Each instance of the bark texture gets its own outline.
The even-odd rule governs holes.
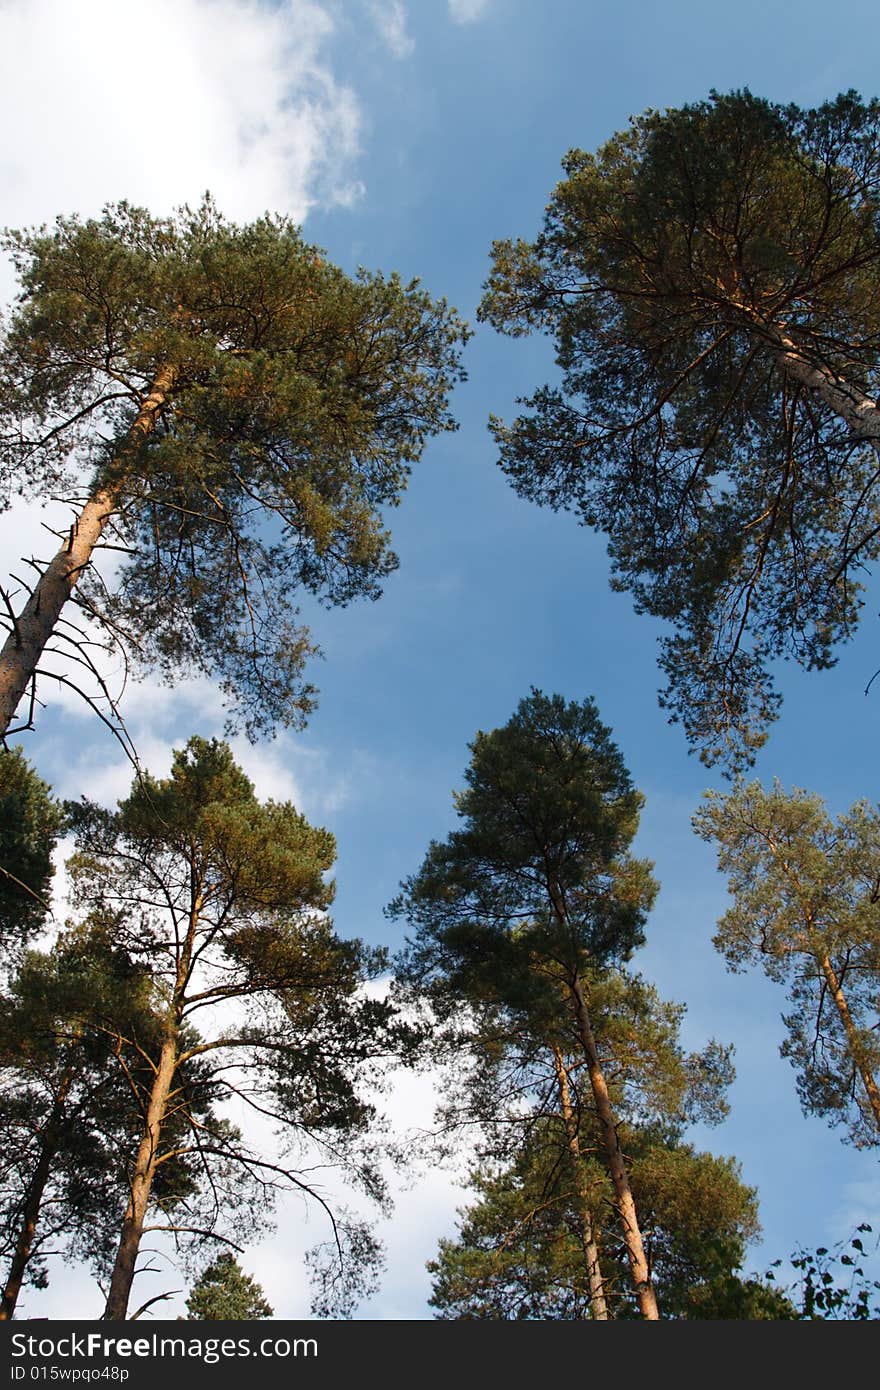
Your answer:
[[[841,983],[828,953],[822,950],[816,958],[837,1010],[848,1041],[850,1054],[861,1078],[876,1125],[880,1133],[880,1088],[870,1068],[867,1064],[857,1029],[853,1021]]]
[[[659,1311],[623,1154],[621,1150],[606,1080],[599,1055],[580,978],[576,974],[570,984],[579,1034],[583,1047],[603,1143],[615,1192],[631,1274],[641,1314],[646,1319],[659,1321]]]
[[[568,1146],[571,1157],[577,1195],[581,1245],[583,1251],[589,1291],[591,1316],[595,1320],[608,1320],[609,1316],[601,1271],[598,1246],[596,1242],[591,1197],[584,1181],[577,1120],[572,1106],[568,1074],[561,1051],[554,1046],[553,1051],[561,1108]]]
[[[778,348],[777,364],[782,372],[815,392],[832,411],[845,421],[854,434],[870,443],[880,452],[880,408],[871,397],[827,368],[816,364],[804,356],[793,341],[778,329],[773,331],[773,339]]]
[[[121,1236],[110,1284],[104,1316],[105,1320],[125,1320],[153,1180],[159,1155],[159,1142],[177,1064],[177,1038],[172,1035],[163,1044],[150,1095],[143,1134],[139,1145],[130,1186],[130,1196],[123,1221]]]

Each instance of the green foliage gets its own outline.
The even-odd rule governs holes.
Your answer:
[[[533,691],[504,727],[477,736],[456,806],[462,825],[429,849],[420,872],[407,881],[389,911],[416,929],[399,959],[399,984],[408,1002],[427,1004],[441,1025],[435,1052],[458,1073],[437,1116],[445,1150],[464,1127],[477,1127],[484,1157],[518,1176],[513,1197],[501,1204],[513,1224],[484,1250],[492,1271],[488,1293],[481,1282],[482,1254],[444,1250],[457,1269],[444,1269],[442,1298],[466,1316],[583,1316],[586,1305],[601,1317],[595,1287],[589,1288],[591,1228],[617,1229],[608,1260],[623,1259],[639,1291],[636,1302],[644,1316],[654,1315],[653,1292],[643,1293],[652,1258],[633,1222],[630,1160],[640,1135],[650,1133],[659,1145],[675,1145],[690,1119],[719,1120],[724,1112],[723,1091],[732,1074],[729,1050],[714,1044],[689,1057],[679,1044],[682,1007],[664,1003],[644,980],[622,967],[637,945],[656,887],[648,864],[629,855],[642,801],[592,701],[571,703]],[[541,1201],[530,1190],[546,1272],[535,1286],[525,1276],[537,1257],[515,1213],[520,1180],[536,1161],[533,1146],[536,1133],[553,1140],[539,1160]],[[547,1194],[565,1174],[569,1213],[564,1222]],[[645,1193],[658,1185],[657,1169],[645,1162]],[[578,1253],[579,1282],[573,1285],[569,1246]],[[479,1286],[475,1305],[467,1304],[473,1277]],[[560,1278],[569,1281],[559,1314]],[[691,1172],[679,1180],[699,1186]]]
[[[589,1298],[578,1235],[571,1178],[559,1160],[558,1144],[537,1126],[506,1167],[485,1166],[470,1173],[469,1184],[478,1198],[462,1212],[458,1240],[441,1238],[437,1259],[427,1264],[434,1281],[430,1303],[442,1319],[554,1319],[589,1316]]]
[[[0,1112],[4,1134],[4,1157],[0,1175],[0,1256],[10,1261],[10,1272],[19,1260],[23,1285],[45,1286],[47,1254],[64,1250],[105,1274],[114,1254],[116,1230],[126,1200],[127,1164],[142,1130],[141,1097],[151,1081],[150,1055],[160,1047],[163,1021],[155,1009],[150,975],[113,942],[110,922],[93,919],[80,929],[63,934],[49,953],[28,952],[19,971],[11,979],[0,1019]],[[200,1166],[177,1153],[162,1169],[153,1193],[156,1213],[175,1211],[179,1221],[205,1228],[212,1224],[202,1195],[225,1198],[224,1218],[232,1228],[254,1230],[251,1214],[241,1210],[252,1196],[238,1174],[233,1188],[221,1162]],[[212,1110],[213,1095],[192,1063],[178,1077],[201,1124],[219,1123]],[[35,1227],[25,1250],[20,1243],[28,1221]],[[174,1116],[169,1133],[180,1138],[180,1121]]]
[[[437,1003],[449,989],[473,999],[496,998],[501,987],[510,1001],[518,989],[532,1008],[543,969],[556,980],[600,962],[627,958],[642,939],[642,926],[656,890],[648,864],[626,853],[636,831],[642,801],[591,699],[579,704],[533,691],[504,727],[475,737],[464,791],[454,798],[463,827],[430,846],[420,873],[407,880],[388,912],[416,926],[416,935],[400,963],[402,977],[417,980],[423,989],[438,980]]]
[[[63,827],[62,813],[49,788],[38,776],[19,751],[0,748],[0,941],[6,962],[16,959],[21,946],[41,928],[48,912],[52,874],[52,852]]]
[[[0,493],[82,498],[83,486],[119,488],[112,541],[125,554],[110,593],[92,568],[79,581],[80,602],[137,664],[168,677],[196,670],[218,678],[252,733],[303,720],[315,693],[300,677],[313,645],[297,618],[296,595],[307,593],[330,605],[377,594],[395,563],[381,509],[395,505],[429,437],[454,427],[446,405],[467,330],[445,301],[434,301],[414,282],[361,270],[350,278],[306,242],[288,218],[267,216],[243,227],[227,223],[208,199],[163,220],[126,203],[107,208],[101,220],[58,219],[52,228],[6,233],[22,289],[0,348],[0,415],[5,435]],[[129,429],[163,369],[174,376],[154,431],[133,444]]]
[[[879,553],[876,409],[860,400],[877,396],[880,343],[880,104],[850,92],[811,111],[767,102],[742,91],[635,119],[594,154],[570,150],[537,239],[497,242],[480,316],[514,337],[539,329],[554,338],[562,384],[538,389],[513,425],[492,420],[503,467],[519,494],[545,505],[573,510],[584,524],[607,533],[616,587],[632,591],[637,607],[674,625],[660,659],[669,683],[661,699],[706,763],[748,764],[780,705],[769,665],[783,655],[810,669],[832,665],[835,646],[853,633],[861,606],[859,576]]]
[[[797,789],[788,795],[777,782],[768,793],[756,781],[725,795],[709,792],[694,822],[698,835],[717,844],[720,869],[728,874],[733,904],[720,920],[714,942],[734,971],[759,962],[769,977],[788,986],[791,1011],[784,1019],[789,1033],[782,1050],[798,1071],[798,1089],[804,1109],[843,1126],[856,1146],[872,1146],[880,1142],[877,1078],[880,1073],[880,1040],[877,1027],[880,1014],[880,814],[864,801],[834,822],[820,798]]]
[[[194,737],[174,755],[171,777],[159,780],[147,774],[135,780],[130,795],[113,814],[85,800],[67,806],[78,849],[67,865],[80,905],[120,907],[133,901],[140,906],[119,929],[131,951],[168,954],[168,978],[176,981],[177,953],[175,931],[183,938],[191,928],[203,951],[212,948],[241,976],[227,985],[217,981],[208,998],[233,997],[258,988],[283,990],[286,980],[298,980],[299,963],[294,942],[290,961],[283,947],[332,899],[333,885],[324,878],[335,857],[335,841],[328,831],[311,827],[291,804],[259,803],[249,780],[237,766],[227,744]],[[162,885],[158,900],[146,891],[150,882]]]
[[[561,1320],[590,1318],[590,1304],[578,1227],[577,1192],[551,1123],[534,1124],[513,1160],[505,1166],[484,1167],[469,1175],[477,1199],[462,1212],[458,1238],[441,1240],[437,1259],[427,1266],[434,1277],[431,1304],[443,1319]],[[736,1164],[642,1132],[632,1136],[632,1182],[663,1316],[674,1319],[777,1315],[758,1311],[761,1301],[749,1282],[737,1275],[746,1245],[758,1232],[755,1193],[741,1182]],[[592,1159],[585,1168],[595,1203],[600,1263],[610,1318],[629,1319],[637,1314],[625,1277],[623,1247],[607,1177]],[[785,1306],[785,1299],[769,1290],[763,1305]],[[738,1296],[740,1312],[731,1312]]]
[[[223,1252],[203,1270],[190,1292],[186,1305],[190,1320],[243,1321],[271,1318],[275,1315],[259,1284],[243,1272],[235,1256],[230,1252]]]
[[[323,1208],[333,1224],[336,1269],[322,1273],[318,1299],[346,1298],[368,1281],[370,1270],[339,1269],[351,1257],[379,1260],[378,1248],[356,1233],[347,1240],[345,1217],[335,1215],[311,1175],[315,1166],[332,1166],[381,1206],[386,1200],[380,1124],[375,1105],[388,1065],[406,1056],[416,1044],[416,1033],[401,1022],[389,1000],[369,996],[362,985],[385,969],[385,952],[337,938],[325,913],[334,891],[327,875],[336,851],[332,834],[310,825],[290,803],[260,802],[226,744],[194,737],[174,755],[170,777],[140,776],[114,814],[85,801],[69,808],[78,850],[67,866],[80,908],[111,915],[114,941],[149,973],[163,1024],[158,1044],[175,1046],[179,1080],[164,1105],[154,1180],[173,1154],[196,1173],[221,1162],[233,1188],[237,1172],[243,1182],[256,1183],[269,1207],[277,1187],[297,1190]],[[221,1107],[232,1100],[277,1125],[281,1156],[252,1147],[218,1118]],[[200,1098],[212,1106],[208,1118],[195,1105]],[[181,1223],[172,1211],[169,1228]]]

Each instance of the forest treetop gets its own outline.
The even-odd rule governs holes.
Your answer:
[[[616,587],[632,591],[638,609],[671,622],[675,634],[663,639],[661,663],[670,682],[661,699],[706,762],[750,763],[779,707],[769,664],[784,655],[811,669],[833,665],[835,645],[852,634],[861,607],[859,577],[880,552],[878,361],[880,325],[880,104],[849,92],[812,110],[772,103],[740,90],[662,113],[648,110],[593,154],[571,150],[537,239],[497,241],[480,316],[514,337],[538,328],[555,338],[562,385],[543,387],[524,403],[530,410],[508,426],[493,420],[503,467],[520,495],[555,508],[569,508],[608,537]]]
[[[46,611],[73,597],[137,666],[171,676],[199,670],[219,680],[252,733],[303,720],[314,692],[299,679],[312,644],[296,617],[295,597],[303,591],[330,605],[380,594],[382,581],[396,565],[381,509],[395,505],[429,437],[454,427],[447,404],[468,330],[445,300],[434,300],[415,282],[364,270],[350,277],[307,242],[288,218],[267,215],[243,227],[228,223],[207,196],[200,206],[162,219],[124,202],[106,209],[101,219],[59,218],[53,227],[4,234],[22,285],[0,348],[0,494],[60,498],[82,510],[61,552],[42,572],[27,608],[12,621],[2,663],[17,669],[0,690],[15,711],[52,636],[56,648],[71,638]],[[90,564],[105,526],[121,565],[111,590]]]

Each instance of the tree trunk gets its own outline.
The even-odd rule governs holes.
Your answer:
[[[815,361],[787,334],[785,326],[767,319],[736,295],[731,301],[734,307],[743,314],[753,327],[772,344],[780,371],[815,392],[834,413],[844,420],[855,435],[869,443],[880,454],[880,408],[875,400],[828,367]]]
[[[176,370],[167,364],[159,370],[115,462],[116,481],[100,486],[86,503],[71,530],[69,538],[46,567],[20,614],[13,621],[13,627],[0,653],[0,737],[7,732],[20,702],[34,679],[42,654],[58,622],[62,610],[90,560],[107,522],[118,506],[126,479],[128,462],[150,435],[175,383]]]
[[[880,453],[880,408],[875,400],[825,366],[814,363],[778,325],[763,323],[776,348],[777,365],[783,373],[815,392],[829,408],[845,422],[856,436],[871,444]]]
[[[0,1306],[0,1320],[12,1320],[22,1286],[27,1267],[33,1253],[34,1242],[41,1205],[53,1158],[57,1151],[65,1102],[72,1080],[72,1073],[64,1076],[42,1136],[39,1158],[26,1189],[19,1232]]]
[[[852,1019],[846,999],[837,974],[827,952],[820,951],[817,960],[837,1009],[848,1041],[850,1055],[862,1081],[875,1122],[880,1132],[880,1087],[866,1062],[858,1031]]]
[[[121,1236],[110,1284],[104,1316],[104,1320],[125,1320],[143,1228],[159,1151],[159,1140],[177,1064],[177,1035],[164,1041],[150,1096],[143,1135],[138,1150],[131,1182],[130,1197],[123,1221]]]
[[[803,357],[792,342],[781,336],[782,351],[777,355],[777,362],[784,373],[816,392],[829,408],[846,422],[854,434],[872,444],[875,449],[880,450],[880,408],[873,399],[825,367],[817,366]]]
[[[582,1043],[602,1138],[616,1195],[616,1202],[621,1218],[628,1260],[641,1314],[645,1319],[660,1320],[657,1303],[625,1163],[620,1147],[607,1085],[601,1065],[580,978],[576,973],[570,984],[579,1034]]]
[[[584,1182],[577,1122],[571,1102],[568,1074],[560,1048],[553,1046],[553,1055],[559,1090],[560,1102],[569,1151],[571,1156],[577,1195],[581,1245],[583,1250],[588,1284],[591,1314],[594,1320],[608,1320],[608,1312],[600,1266],[598,1248],[595,1237],[590,1196]]]

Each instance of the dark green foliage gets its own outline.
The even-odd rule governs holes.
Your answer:
[[[229,1252],[223,1252],[200,1274],[187,1299],[186,1307],[191,1320],[242,1321],[272,1318],[274,1314],[259,1284],[243,1272],[235,1256]]]
[[[52,797],[49,788],[37,775],[18,750],[0,749],[0,938],[5,964],[17,958],[20,947],[42,927],[48,911],[52,874],[52,852],[63,827],[61,807]]]
[[[199,670],[219,681],[251,732],[303,720],[315,693],[300,677],[313,645],[297,618],[297,594],[310,594],[327,604],[343,604],[360,595],[375,597],[396,562],[382,518],[383,508],[396,504],[429,436],[454,427],[446,405],[467,331],[445,301],[433,301],[416,283],[364,271],[350,278],[306,242],[289,219],[266,216],[246,226],[231,225],[209,201],[164,220],[122,202],[98,220],[59,218],[51,229],[7,233],[6,241],[23,286],[0,351],[0,415],[5,438],[0,493],[77,498],[103,487],[118,490],[111,540],[124,556],[111,593],[93,567],[79,579],[78,601],[138,666],[173,676]],[[132,449],[128,430],[161,371],[173,374],[155,428]]]
[[[594,155],[572,149],[536,240],[498,242],[480,315],[514,337],[538,329],[554,338],[562,380],[525,400],[528,412],[508,426],[493,420],[503,467],[518,493],[541,504],[573,510],[584,524],[607,533],[616,587],[632,591],[637,607],[674,625],[660,659],[669,683],[661,699],[706,762],[749,763],[779,708],[770,665],[780,656],[817,670],[833,664],[835,646],[850,636],[859,616],[860,575],[878,555],[878,357],[880,346],[880,105],[849,93],[810,111],[763,101],[745,91],[635,118]]]
[[[787,1294],[759,1277],[733,1273],[717,1277],[709,1283],[692,1291],[689,1300],[689,1311],[687,1315],[690,1320],[762,1320],[785,1321],[797,1320],[797,1311]]]
[[[569,1172],[560,1160],[558,1137],[547,1134],[547,1127],[535,1126],[508,1166],[488,1165],[469,1174],[469,1183],[477,1199],[461,1212],[458,1239],[441,1238],[437,1259],[427,1265],[433,1279],[431,1304],[442,1319],[556,1319],[589,1317],[589,1297],[578,1234],[574,1193]]]
[[[698,1245],[702,1282],[729,1273],[741,1256],[741,1246],[721,1254],[710,1270],[707,1252],[715,1238],[705,1227],[716,1190],[735,1179],[731,1165],[681,1148],[681,1134],[688,1121],[716,1121],[725,1113],[723,1091],[732,1075],[729,1050],[712,1043],[701,1054],[686,1055],[678,1042],[682,1007],[662,1002],[649,984],[622,967],[642,939],[642,929],[656,886],[648,864],[628,854],[642,801],[592,701],[569,703],[533,690],[505,726],[475,738],[464,791],[455,797],[461,823],[443,843],[433,843],[419,871],[388,910],[416,929],[399,961],[400,986],[409,1002],[428,1004],[440,1022],[436,1053],[456,1073],[437,1118],[444,1152],[455,1148],[455,1138],[465,1128],[478,1133],[480,1156],[490,1165],[484,1175],[500,1211],[482,1212],[463,1248],[446,1245],[438,1298],[453,1316],[604,1316],[596,1286],[597,1253],[606,1299],[616,1298],[620,1307],[656,1318],[651,1261],[667,1282],[672,1308],[680,1306],[693,1265],[688,1263]],[[700,1229],[698,1203],[685,1212],[677,1187],[700,1189],[704,1224]],[[477,1228],[485,1216],[492,1231],[485,1244]],[[636,1212],[647,1202],[647,1227]]]
[[[98,940],[82,936],[59,944],[48,956],[29,951],[4,996],[0,1032],[0,1103],[4,1136],[2,1175],[0,1179],[0,1254],[11,1278],[26,1216],[35,1216],[35,1230],[28,1249],[21,1250],[23,1284],[44,1287],[47,1277],[44,1250],[60,1244],[75,1248],[78,1255],[100,1266],[112,1245],[112,1229],[121,1198],[122,1154],[138,1120],[129,1086],[113,1055],[121,1036],[130,1037],[148,1018],[143,978],[132,972],[120,954],[106,951]]]
[[[567,999],[558,989],[553,994],[538,977],[529,1006],[517,989],[513,999],[500,983],[493,999],[463,993],[452,976],[446,987],[438,978],[429,995],[442,1021],[425,1050],[443,1074],[435,1143],[443,1156],[455,1155],[460,1137],[479,1135],[479,1152],[491,1165],[511,1162],[539,1116],[546,1138],[552,1131],[557,1159],[565,1145],[553,1051],[557,1047],[566,1058],[572,1106],[582,1120],[595,1111],[579,1039]],[[641,976],[618,968],[592,972],[583,980],[590,999],[591,1017],[625,1153],[635,1132],[650,1133],[653,1143],[678,1142],[690,1123],[717,1124],[729,1113],[724,1093],[733,1079],[732,1050],[712,1041],[701,1051],[690,1053],[681,1046],[680,1033],[685,1007],[665,1000]],[[591,1130],[585,1136],[585,1153],[593,1153],[598,1142]]]
[[[597,962],[626,959],[643,938],[641,929],[656,889],[648,864],[626,853],[637,828],[642,801],[591,699],[579,704],[533,691],[503,728],[476,735],[464,791],[454,798],[463,826],[430,847],[420,872],[404,883],[402,895],[388,908],[391,916],[402,916],[418,930],[401,963],[401,974],[427,989],[438,979],[442,993],[459,991],[475,1001],[483,994],[494,1000],[501,986],[510,1002],[517,991],[531,999],[542,971],[562,979]]]
[[[4,1155],[0,1178],[0,1256],[12,1266],[28,1216],[36,1223],[25,1260],[23,1285],[46,1286],[48,1251],[86,1261],[103,1278],[112,1264],[121,1215],[126,1203],[128,1167],[142,1131],[144,1103],[152,1081],[151,1057],[158,1056],[164,1025],[148,970],[135,964],[114,940],[114,921],[95,917],[79,929],[64,933],[48,955],[30,951],[10,984],[0,1024],[0,1111],[4,1136]],[[218,1092],[206,1067],[196,1058],[181,1066],[176,1077],[178,1098],[164,1134],[168,1157],[158,1171],[152,1194],[153,1230],[171,1224],[179,1253],[191,1261],[216,1232],[253,1238],[271,1209],[271,1200],[231,1158],[240,1144],[239,1132],[214,1110]],[[193,1153],[180,1143],[188,1136],[185,1115],[215,1140],[216,1152]],[[188,1044],[196,1047],[201,1040],[191,1029]]]

